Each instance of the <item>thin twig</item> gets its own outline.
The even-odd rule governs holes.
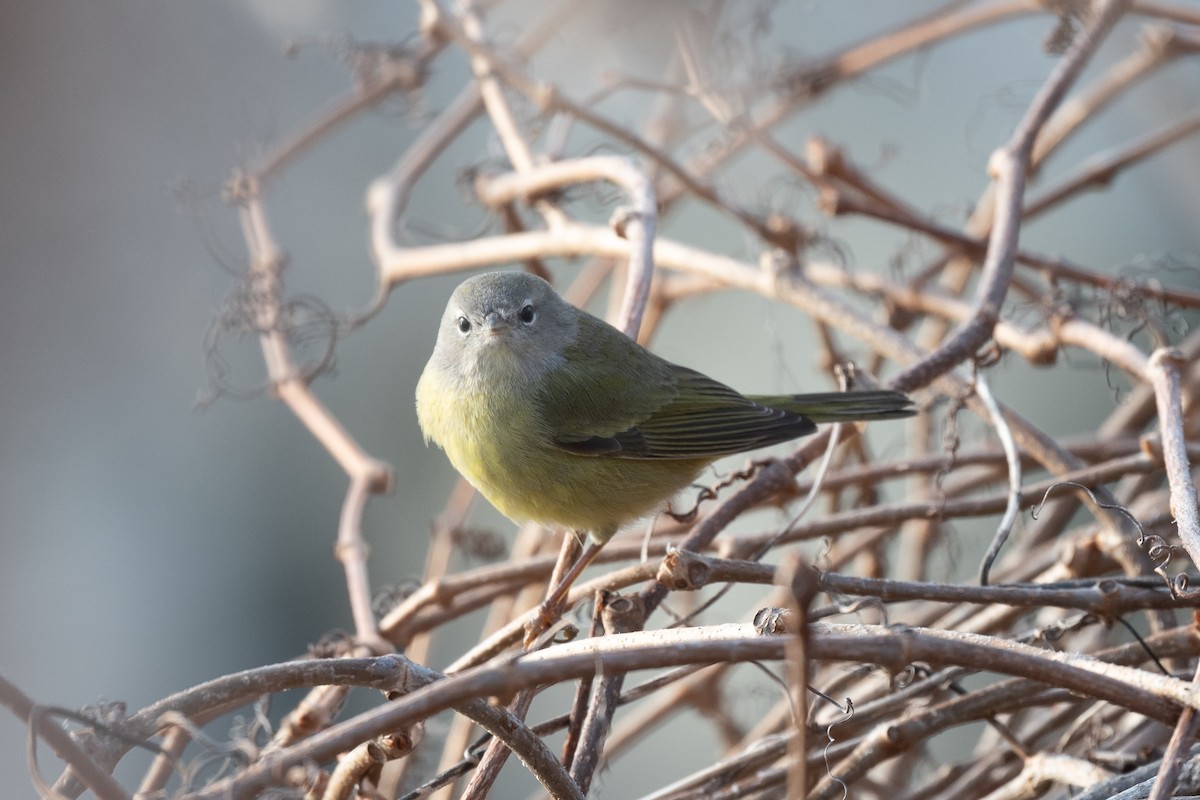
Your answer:
[[[1170,488],[1170,510],[1176,521],[1180,540],[1195,565],[1200,565],[1200,514],[1197,507],[1197,493],[1192,478],[1187,452],[1182,403],[1178,369],[1188,363],[1179,351],[1172,349],[1158,349],[1150,356],[1150,380],[1155,390],[1162,442],[1163,456]]]
[[[989,413],[993,425],[1004,450],[1008,467],[1009,488],[1005,510],[992,541],[982,561],[980,569],[980,585],[987,585],[991,567],[1003,547],[1015,523],[1021,506],[1022,476],[1020,457],[1011,433],[983,375],[977,371],[975,377],[975,389]]]

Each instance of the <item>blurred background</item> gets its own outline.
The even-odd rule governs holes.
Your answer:
[[[303,0],[189,2],[9,0],[0,5],[0,572],[0,671],[40,703],[70,708],[122,700],[132,709],[211,677],[296,656],[331,629],[351,627],[341,569],[331,553],[346,478],[285,408],[262,394],[196,407],[208,389],[202,341],[246,261],[234,214],[220,199],[230,172],[296,130],[352,85],[344,56],[352,41],[405,42],[415,36],[416,4]],[[816,132],[845,147],[873,176],[948,224],[959,226],[985,184],[986,157],[1008,134],[1054,62],[1041,48],[1053,21],[1033,15],[899,61],[816,105],[780,133],[795,148]],[[420,576],[429,528],[454,480],[449,464],[420,441],[411,398],[445,300],[461,275],[403,285],[374,320],[337,344],[335,373],[318,380],[315,391],[370,453],[396,467],[397,491],[370,503],[366,527],[376,588]],[[315,296],[337,313],[365,308],[375,283],[363,208],[366,187],[398,158],[428,111],[441,108],[468,77],[458,57],[441,60],[420,100],[389,100],[320,143],[273,184],[266,209],[288,255],[287,292]],[[1200,148],[1193,138],[1123,175],[1111,190],[1088,196],[1026,228],[1022,244],[1096,267],[1195,286]],[[671,316],[656,344],[658,351],[748,390],[803,390],[812,386],[811,326],[755,297],[698,300]],[[591,7],[563,29],[538,62],[541,72],[586,95],[615,67],[660,77],[681,2]],[[818,56],[943,5],[939,2],[827,1],[780,6],[762,40],[798,59]],[[1057,157],[1049,174],[1064,174],[1089,155],[1197,111],[1198,65],[1184,59],[1105,112]],[[477,124],[477,150],[451,152],[422,183],[410,209],[412,229],[425,240],[474,236],[483,212],[462,205],[461,171],[500,158],[486,128]],[[1080,389],[1068,399],[1025,392],[1027,367],[1011,364],[994,388],[998,395],[1052,431],[1086,430],[1120,399],[1097,364],[1068,362]],[[903,236],[875,224],[825,221],[797,194],[795,215],[831,237],[831,251],[856,270],[889,270]],[[0,782],[7,797],[35,796],[26,774],[23,724],[0,717]],[[747,204],[787,204],[790,189],[748,162],[721,183]],[[667,226],[671,236],[753,260],[754,247],[711,223]],[[234,382],[250,389],[261,382],[255,341],[226,343]],[[509,38],[521,32],[527,3],[503,3],[492,29]],[[1096,64],[1117,58],[1145,21],[1125,22]],[[647,97],[625,95],[607,108],[616,117],[646,109]],[[475,517],[507,535],[512,528],[480,503]]]

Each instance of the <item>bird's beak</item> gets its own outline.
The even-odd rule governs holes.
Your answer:
[[[484,327],[486,332],[492,336],[497,336],[502,334],[512,327],[510,323],[497,311],[489,311],[484,318]]]

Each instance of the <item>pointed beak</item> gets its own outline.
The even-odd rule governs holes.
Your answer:
[[[502,334],[512,327],[510,323],[497,311],[489,311],[484,318],[484,327],[486,332],[491,336],[497,336]]]

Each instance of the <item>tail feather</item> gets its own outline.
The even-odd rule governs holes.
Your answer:
[[[902,392],[887,390],[869,390],[865,391],[819,393],[795,395],[755,396],[749,398],[759,404],[788,410],[802,415],[817,423],[882,420],[909,417],[916,413],[910,398]]]

